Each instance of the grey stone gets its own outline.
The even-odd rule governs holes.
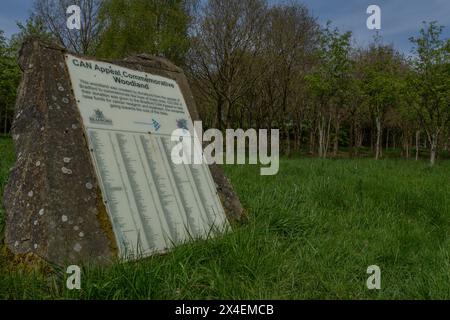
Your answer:
[[[17,159],[21,155],[11,172],[4,194],[4,203],[6,211],[6,225],[5,240],[10,251],[16,255],[33,253],[48,261],[61,265],[77,263],[108,263],[117,257],[117,247],[111,224],[101,194],[83,130],[73,130],[83,127],[73,94],[67,68],[61,68],[65,63],[66,50],[58,45],[48,43],[36,38],[29,38],[21,49],[19,61],[23,74],[16,103],[15,119],[12,129]],[[198,115],[187,80],[182,70],[163,58],[140,54],[120,61],[105,61],[125,67],[174,79],[178,83],[185,98],[192,120],[200,120]],[[243,210],[239,201],[221,167],[217,165],[210,165],[211,173],[218,187],[218,192],[228,218],[239,220],[243,218]],[[64,108],[54,107],[56,101],[64,102]]]

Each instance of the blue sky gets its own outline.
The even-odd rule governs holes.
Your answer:
[[[368,44],[373,38],[375,31],[366,29],[366,21],[369,16],[366,12],[367,7],[372,4],[378,5],[381,10],[381,28],[380,33],[386,43],[393,43],[395,47],[406,54],[410,52],[411,46],[408,37],[418,35],[422,21],[431,21],[435,20],[445,27],[443,36],[450,39],[450,0],[304,0],[303,3],[310,9],[313,16],[318,17],[320,22],[324,23],[328,20],[332,20],[333,24],[343,30],[349,30],[353,32],[354,37],[358,44],[363,46]]]
[[[370,4],[375,4],[381,7],[382,24],[380,33],[386,43],[393,43],[395,47],[405,53],[409,53],[411,47],[408,38],[417,34],[422,21],[428,21],[437,20],[440,24],[446,26],[444,36],[450,39],[450,0],[305,0],[301,1],[310,9],[312,15],[318,18],[321,23],[331,20],[333,24],[343,30],[348,30],[352,31],[357,44],[364,46],[370,42],[375,32],[366,28],[366,20],[368,16],[365,11]],[[24,21],[31,11],[33,0],[1,0],[0,9],[0,29],[5,31],[8,37],[17,31],[16,21]],[[281,0],[271,0],[272,4]]]
[[[7,37],[11,37],[11,34],[16,33],[18,30],[16,23],[16,21],[25,21],[29,15],[31,11],[33,0],[0,0],[0,30],[4,31]]]

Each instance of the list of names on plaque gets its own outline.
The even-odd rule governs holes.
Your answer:
[[[162,252],[177,244],[185,242],[193,238],[204,238],[218,231],[225,231],[229,226],[212,177],[207,164],[175,164],[171,159],[171,151],[176,142],[171,140],[171,134],[176,129],[188,130],[193,138],[193,124],[183,97],[177,83],[170,79],[133,70],[102,62],[83,59],[68,54],[66,60],[79,110],[82,118],[94,165],[122,257],[146,256],[158,252]]]

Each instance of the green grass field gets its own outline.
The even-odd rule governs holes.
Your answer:
[[[6,253],[0,254],[0,299],[53,299],[70,298],[93,299],[424,299],[450,299],[450,161],[441,161],[432,169],[423,161],[393,159],[377,161],[370,159],[358,159],[324,160],[308,158],[282,159],[278,176],[260,176],[257,166],[227,166],[226,170],[248,214],[248,223],[234,227],[234,231],[221,237],[180,246],[166,255],[149,258],[138,262],[117,264],[107,268],[83,267],[82,290],[65,290],[65,270],[40,271],[12,265]],[[11,139],[0,139],[0,174],[1,192],[13,161]],[[368,290],[366,286],[366,268],[374,263],[381,268],[381,290]],[[0,211],[0,226],[3,226],[3,211]]]

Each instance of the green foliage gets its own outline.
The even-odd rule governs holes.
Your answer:
[[[449,256],[450,246],[450,205],[449,162],[443,162],[430,169],[423,161],[357,159],[353,160],[281,159],[279,175],[273,177],[259,176],[259,167],[247,165],[225,167],[244,206],[248,211],[248,224],[234,227],[232,232],[217,238],[183,245],[165,255],[152,257],[138,262],[116,264],[108,268],[84,267],[81,279],[81,291],[65,289],[65,270],[61,269],[49,273],[27,272],[11,264],[6,255],[0,254],[0,299],[59,299],[63,298],[86,299],[450,299],[448,284],[450,280]],[[366,285],[366,267],[373,264],[380,266],[382,290],[367,290]],[[7,148],[9,156],[1,160],[0,181],[3,186],[13,159],[10,139],[0,139],[0,148]]]
[[[6,134],[9,130],[13,113],[17,90],[21,75],[17,62],[16,53],[16,48],[10,45],[4,36],[2,31],[0,29],[0,121],[0,133]]]
[[[10,168],[11,168],[14,162],[14,152],[11,139],[0,136],[0,191],[0,195],[3,195],[4,187],[8,178]],[[1,241],[4,227],[4,210],[3,205],[0,205],[0,239]]]
[[[187,32],[189,22],[189,18],[186,11],[186,1],[180,0],[134,0],[130,1],[122,0],[108,0],[103,3],[99,17],[101,21],[105,26],[105,31],[101,34],[96,54],[101,57],[110,58],[123,58],[129,55],[141,53],[147,53],[155,55],[162,55],[177,64],[182,64],[186,53],[189,47],[189,42]]]
[[[443,27],[436,24],[436,22],[432,22],[423,26],[420,31],[420,37],[416,38],[413,37],[409,39],[415,46],[414,51],[416,56],[413,61],[413,65],[415,73],[409,78],[412,91],[415,95],[418,102],[416,110],[421,120],[422,124],[429,133],[442,130],[450,123],[450,39],[445,40],[441,39]]]
[[[352,63],[350,56],[352,48],[350,43],[351,39],[351,31],[341,34],[338,29],[332,29],[329,22],[327,26],[320,35],[320,45],[316,53],[318,61],[317,66],[311,74],[307,77],[313,93],[324,103],[328,102],[331,98],[341,98],[348,93],[349,82],[351,77],[351,71]]]
[[[362,61],[363,82],[362,83],[364,92],[369,104],[371,107],[375,116],[383,117],[388,108],[393,108],[400,99],[400,82],[403,59],[391,46],[384,45],[377,40],[368,48]]]
[[[0,29],[0,133],[4,134],[8,134],[12,123],[17,92],[21,77],[21,72],[17,61],[19,52],[23,42],[28,37],[39,36],[45,39],[51,40],[51,35],[46,30],[41,20],[35,16],[31,16],[26,20],[25,24],[17,23],[20,31],[12,36],[10,42],[5,38],[2,31]]]
[[[17,54],[23,42],[26,38],[31,37],[40,37],[49,41],[54,40],[53,36],[47,29],[42,19],[32,14],[24,23],[18,22],[17,25],[19,29],[19,32],[15,34],[11,37],[10,46]]]

